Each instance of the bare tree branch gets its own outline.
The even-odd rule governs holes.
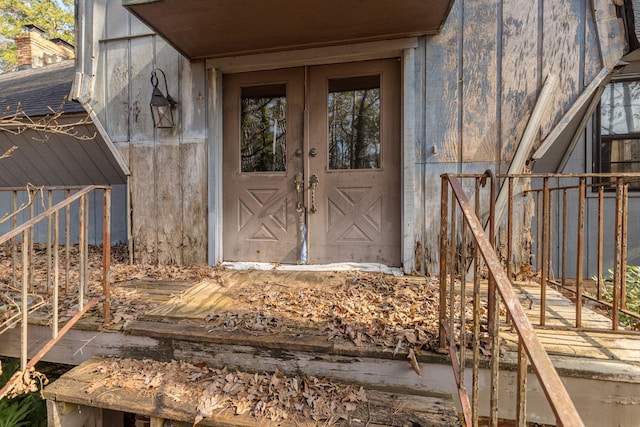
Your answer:
[[[49,139],[50,134],[66,135],[79,140],[90,140],[96,137],[96,133],[89,135],[81,134],[75,127],[90,124],[91,120],[89,115],[73,123],[62,123],[60,120],[64,113],[63,108],[65,103],[64,100],[57,109],[49,108],[51,114],[34,119],[28,116],[19,103],[13,111],[8,106],[0,116],[0,132],[7,132],[14,135],[19,135],[28,130],[34,130],[45,134],[41,138],[34,137],[35,140],[44,142]],[[5,153],[0,158],[8,157],[17,147],[13,147]]]

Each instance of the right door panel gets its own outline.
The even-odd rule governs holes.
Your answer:
[[[308,115],[309,131],[307,153],[308,201],[308,254],[310,263],[324,263],[340,261],[367,262],[378,262],[393,266],[400,265],[400,205],[400,64],[397,59],[312,67],[309,72]]]

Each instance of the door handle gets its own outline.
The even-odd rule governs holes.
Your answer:
[[[302,205],[302,191],[304,183],[303,178],[303,176],[301,172],[299,172],[295,175],[294,182],[296,193],[296,210],[297,212],[301,212],[303,210]]]
[[[309,180],[311,192],[311,206],[310,211],[311,213],[315,213],[317,211],[315,199],[315,190],[319,182],[318,176],[316,174],[312,174]]]

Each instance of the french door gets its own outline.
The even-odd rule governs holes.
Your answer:
[[[378,262],[394,266],[400,264],[400,102],[400,66],[396,59],[224,75],[223,242],[224,259],[232,261],[258,261],[291,263]]]

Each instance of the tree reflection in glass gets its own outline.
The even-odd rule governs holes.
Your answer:
[[[242,88],[241,103],[241,172],[270,172],[286,170],[286,85],[282,84]]]
[[[328,107],[329,161],[329,168],[334,170],[343,169],[376,169],[380,167],[380,75],[370,76],[329,79]]]

